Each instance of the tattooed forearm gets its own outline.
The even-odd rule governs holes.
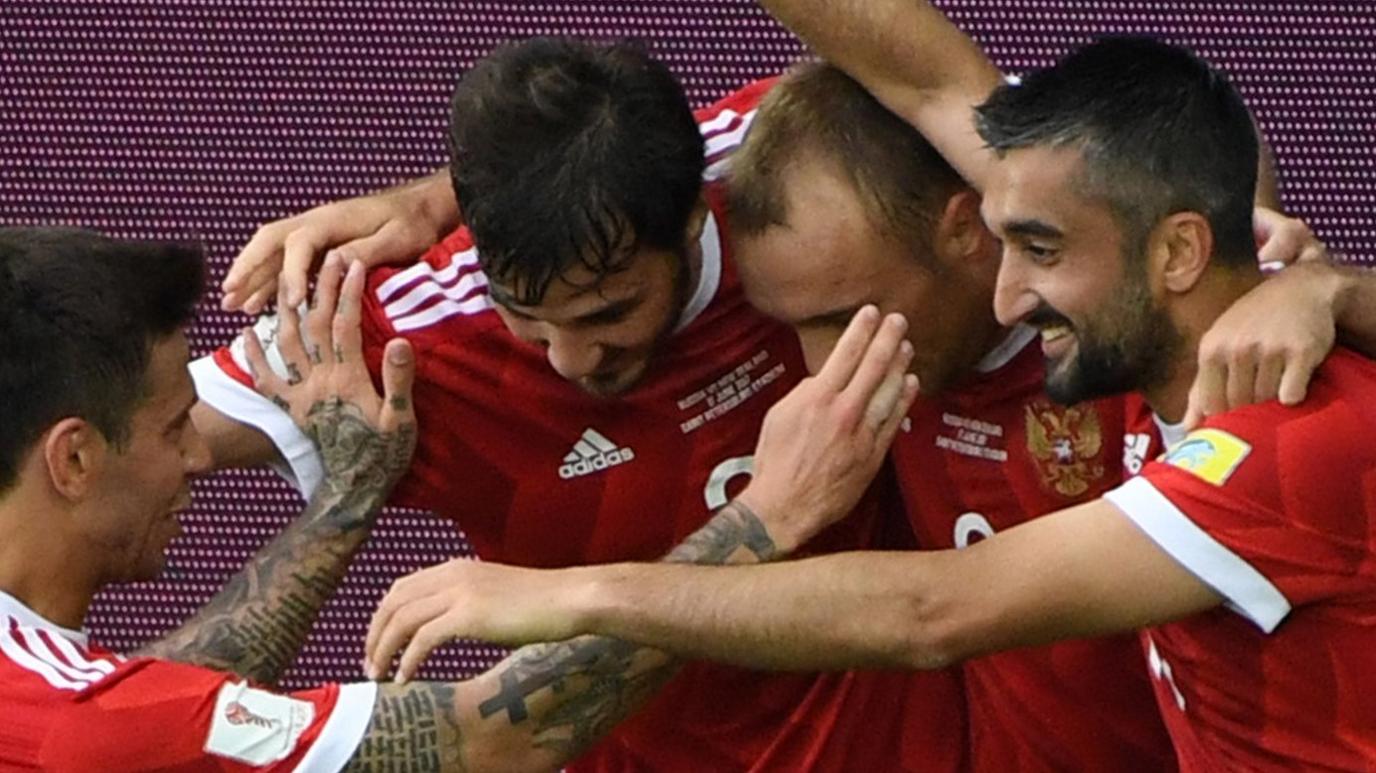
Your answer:
[[[766,527],[750,508],[738,501],[732,501],[725,506],[705,525],[668,554],[664,560],[668,562],[707,564],[739,563],[744,561],[763,562],[777,558],[780,554]],[[735,556],[743,548],[749,555]],[[733,557],[741,559],[733,562]]]
[[[276,683],[301,647],[320,610],[341,582],[353,556],[366,539],[392,484],[408,460],[414,425],[404,425],[396,433],[382,434],[363,420],[354,406],[337,400],[318,404],[311,410],[308,430],[318,439],[328,475],[303,513],[226,584],[223,590],[182,627],[140,651],[141,655],[197,664],[239,674],[267,684]]]
[[[658,690],[675,673],[677,666],[663,653],[613,639],[598,637],[583,637],[569,641],[523,647],[494,669],[501,690],[479,703],[478,710],[482,719],[505,714],[511,725],[519,727],[528,722],[532,746],[552,752],[559,763],[579,756]]]
[[[403,686],[381,685],[369,726],[345,771],[428,773],[432,771],[466,771],[462,736],[456,719],[455,688],[449,684],[420,682]]]
[[[561,762],[577,757],[650,698],[677,672],[679,663],[664,652],[610,638],[589,636],[562,642],[529,646],[516,651],[493,670],[500,689],[478,705],[483,718],[505,714],[512,725],[529,731],[532,745],[553,752]],[[763,523],[747,506],[734,501],[718,511],[710,521],[666,556],[664,561],[709,564],[760,562],[775,559],[781,555]]]
[[[300,649],[318,613],[342,579],[354,554],[364,541],[380,500],[368,502],[365,496],[342,494],[327,485],[318,493],[304,515],[266,547],[187,623],[160,641],[148,645],[138,654],[223,669],[268,684],[276,682]]]

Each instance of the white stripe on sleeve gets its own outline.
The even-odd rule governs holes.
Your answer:
[[[308,500],[324,478],[322,460],[314,444],[300,429],[288,414],[268,399],[226,374],[211,356],[194,360],[188,367],[200,400],[231,419],[254,427],[265,433],[278,449],[286,465],[274,464],[274,469],[297,488]]]
[[[305,773],[314,773],[318,771],[338,772],[349,762],[361,741],[370,723],[377,694],[377,684],[372,682],[341,685],[335,706],[317,738],[296,770]]]
[[[1168,554],[1185,568],[1225,597],[1228,606],[1255,624],[1265,633],[1271,633],[1290,612],[1292,606],[1278,588],[1248,562],[1208,534],[1144,477],[1137,477],[1104,495],[1105,499],[1117,507]]]

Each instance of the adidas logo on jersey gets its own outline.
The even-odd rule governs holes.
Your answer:
[[[630,447],[619,448],[603,435],[592,428],[587,428],[572,449],[564,458],[564,462],[559,469],[559,474],[562,479],[569,479],[586,475],[603,470],[631,461],[636,457]]]

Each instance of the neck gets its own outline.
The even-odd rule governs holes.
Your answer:
[[[46,508],[16,490],[0,502],[0,589],[17,599],[44,618],[62,627],[80,629],[101,582],[82,570],[93,566],[74,555],[61,528],[62,514]]]
[[[1187,292],[1177,296],[1170,309],[1171,318],[1182,337],[1168,373],[1159,383],[1142,387],[1140,391],[1154,412],[1166,422],[1173,424],[1183,420],[1187,409],[1190,391],[1198,371],[1198,352],[1201,339],[1225,311],[1263,280],[1257,270],[1215,268],[1205,272],[1196,285]]]

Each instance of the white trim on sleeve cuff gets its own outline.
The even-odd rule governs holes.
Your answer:
[[[274,469],[297,488],[306,499],[310,498],[323,479],[323,466],[315,445],[286,413],[274,403],[225,373],[212,357],[206,356],[191,362],[188,367],[200,400],[231,419],[253,426],[268,436],[277,448],[286,464],[272,464]]]
[[[1291,605],[1281,591],[1253,566],[1207,533],[1145,478],[1138,477],[1103,495],[1105,499],[1117,507],[1168,554],[1185,568],[1225,597],[1229,607],[1251,621],[1266,633],[1270,634],[1291,611]]]
[[[337,701],[320,734],[296,769],[302,773],[314,773],[321,771],[336,773],[346,765],[357,749],[367,729],[373,713],[378,688],[375,682],[363,682],[340,686]]]

